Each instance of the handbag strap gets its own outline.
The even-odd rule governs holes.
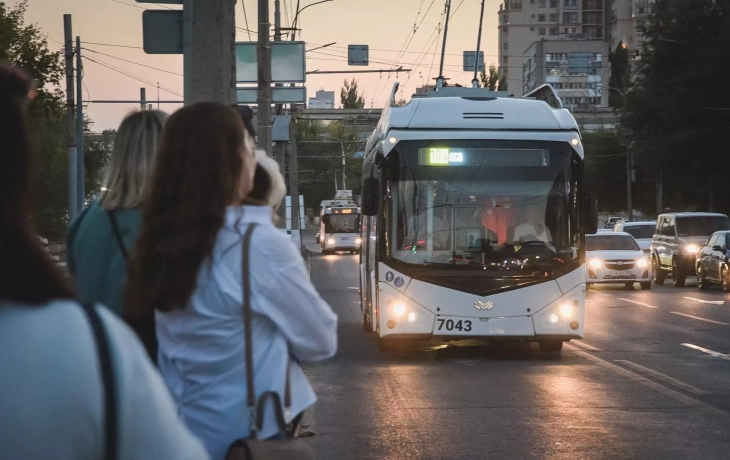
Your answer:
[[[119,228],[117,220],[115,214],[113,210],[108,210],[107,214],[114,234],[119,248],[125,260],[129,258],[128,252],[124,244],[123,238]]]
[[[101,377],[104,395],[104,408],[105,454],[103,458],[107,460],[116,460],[118,457],[118,423],[117,408],[116,385],[112,363],[110,345],[109,340],[101,319],[93,305],[89,304],[82,304],[83,309],[91,327],[94,336],[100,367]]]
[[[253,339],[251,293],[250,264],[250,245],[252,236],[257,224],[251,223],[244,234],[242,248],[242,272],[244,329],[247,389],[247,403],[250,419],[250,430],[254,437],[263,425],[263,416],[265,408],[265,403],[268,398],[272,398],[276,407],[277,422],[282,430],[286,430],[287,428],[281,409],[281,402],[278,394],[274,392],[263,393],[257,405],[254,378]],[[284,402],[284,414],[289,415],[292,401],[290,379],[289,364],[287,361]]]

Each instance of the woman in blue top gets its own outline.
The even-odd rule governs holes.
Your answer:
[[[186,425],[204,443],[213,460],[222,460],[232,442],[249,436],[243,312],[242,237],[251,224],[256,224],[250,248],[253,360],[256,399],[264,392],[275,392],[283,397],[287,372],[290,376],[292,401],[290,413],[284,415],[289,424],[316,401],[314,392],[297,361],[325,360],[336,352],[336,316],[314,288],[299,252],[288,236],[272,225],[272,209],[267,206],[240,205],[251,191],[256,166],[252,143],[234,109],[215,103],[198,103],[181,109],[170,117],[157,158],[149,195],[143,206],[142,228],[130,260],[129,277],[125,295],[125,307],[142,312],[156,311],[159,346],[158,366]],[[272,407],[267,407],[258,437],[262,439],[281,435]]]
[[[102,304],[127,321],[143,342],[152,360],[156,360],[156,341],[154,329],[154,316],[139,317],[127,314],[122,308],[122,293],[127,277],[127,258],[134,244],[141,222],[141,207],[148,185],[148,179],[153,167],[153,162],[167,117],[165,113],[153,110],[132,113],[123,120],[115,136],[113,152],[107,169],[99,199],[92,202],[70,225],[67,236],[68,266],[74,280],[77,294],[82,302],[94,302]]]

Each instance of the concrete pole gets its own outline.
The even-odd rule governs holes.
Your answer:
[[[235,0],[192,0],[193,11],[191,32],[192,38],[190,53],[190,97],[189,102],[213,101],[229,105],[236,103],[235,58]]]
[[[74,64],[73,60],[74,54],[72,32],[72,16],[69,14],[64,14],[64,39],[65,49],[64,53],[65,61],[66,89],[67,102],[66,105],[67,127],[68,172],[69,212],[70,219],[73,220],[78,214],[77,161],[77,151],[75,117],[74,82]]]
[[[299,222],[300,218],[299,213],[298,171],[297,136],[297,126],[293,117],[290,126],[290,146],[289,169],[289,187],[292,205],[291,215],[292,221],[292,230],[300,230]]]
[[[258,111],[257,115],[259,148],[271,154],[272,142],[271,127],[272,129],[272,113],[271,106],[272,100],[271,77],[271,52],[269,36],[270,25],[269,18],[269,0],[258,0],[258,38],[257,49],[258,71]]]
[[[627,184],[627,209],[628,221],[633,221],[633,213],[632,190],[632,165],[630,147],[629,141],[630,140],[626,139],[626,162]]]
[[[146,88],[142,87],[141,89],[140,87],[140,110],[143,111],[147,109],[146,94]]]
[[[191,85],[192,71],[192,57],[191,53],[192,47],[192,29],[193,7],[193,0],[183,0],[183,50],[184,98],[184,104],[187,105],[191,103],[192,99]]]
[[[77,97],[76,106],[76,127],[77,149],[77,199],[78,201],[77,208],[80,212],[85,206],[85,173],[84,150],[84,126],[83,103],[83,79],[81,51],[81,41],[79,35],[76,38],[76,67],[77,71],[76,80],[77,85],[76,88]]]

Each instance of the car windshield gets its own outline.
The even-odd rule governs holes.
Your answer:
[[[356,214],[340,215],[331,214],[333,215],[326,215],[327,219],[325,223],[325,233],[355,233],[359,231],[359,227],[358,223],[359,215]]]
[[[649,224],[645,225],[640,225],[624,226],[623,231],[631,235],[636,239],[652,239],[656,228],[655,224]]]
[[[677,232],[678,236],[708,236],[718,231],[726,230],[730,230],[730,219],[726,216],[693,216],[691,217],[677,217],[676,222]]]
[[[603,235],[591,235],[586,237],[586,250],[591,251],[627,251],[638,250],[640,249],[633,237],[626,235]]]

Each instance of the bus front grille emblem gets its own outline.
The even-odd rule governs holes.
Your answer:
[[[474,304],[475,309],[483,311],[485,310],[488,311],[494,308],[494,302],[492,301],[482,302],[477,300]]]

